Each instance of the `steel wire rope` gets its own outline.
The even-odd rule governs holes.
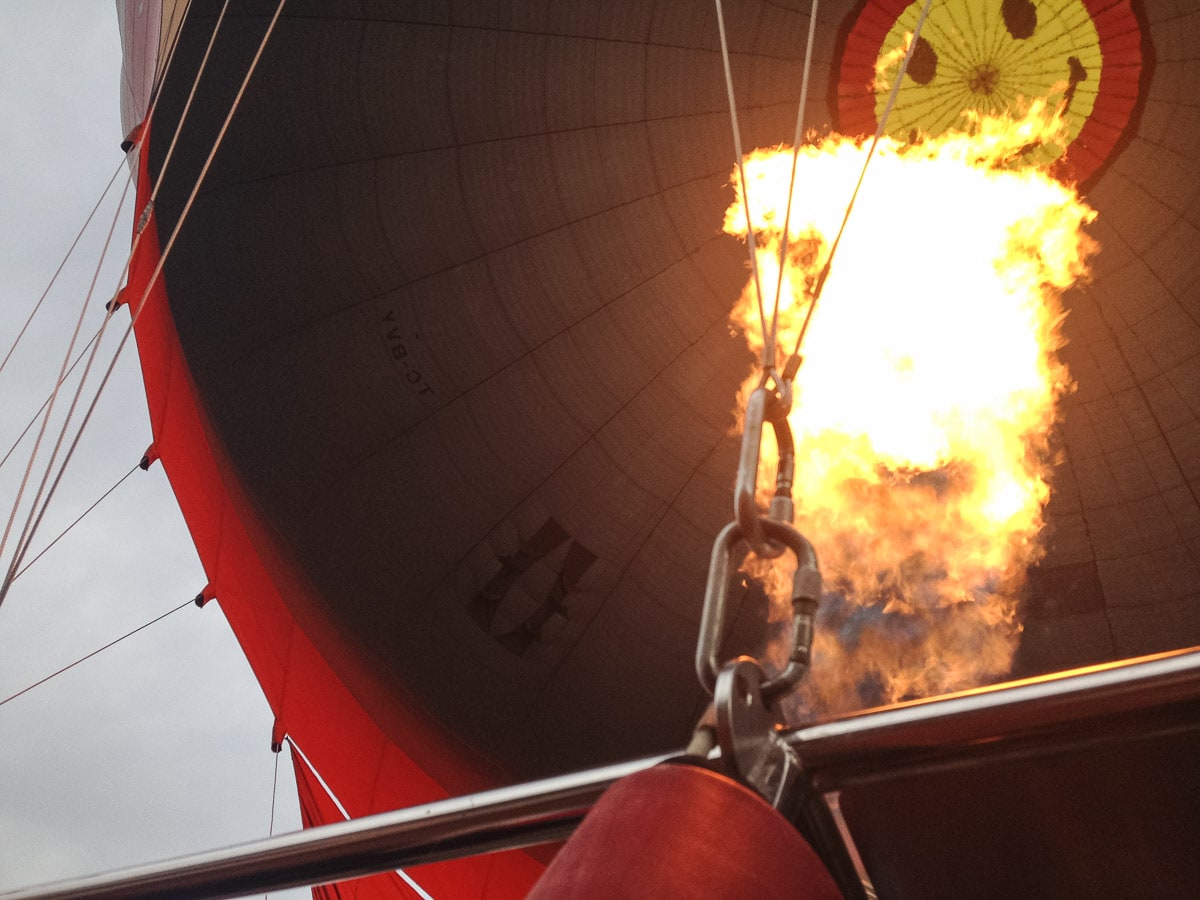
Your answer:
[[[268,837],[274,836],[274,829],[276,809],[279,767],[279,763],[280,751],[274,753],[274,769],[273,776]],[[263,895],[265,900],[269,900],[270,892],[269,891]]]
[[[74,450],[91,415],[94,410],[100,394],[105,386],[126,343],[132,327],[131,322],[115,351],[105,376],[77,432],[66,457],[40,511],[37,507],[38,502],[41,498],[41,492],[53,468],[53,456],[46,468],[39,492],[39,496],[34,502],[11,563],[0,585],[0,606],[2,606],[10,588],[16,572],[38,527],[65,469],[67,463],[73,455]],[[35,461],[40,448],[40,444],[51,417],[54,401],[65,377],[62,372],[46,404],[44,404],[45,416],[33,449],[31,453],[30,462],[22,479],[7,523],[0,541],[0,559],[2,557],[20,506]],[[186,118],[200,78],[208,61],[217,34],[223,21],[229,0],[225,0],[221,12],[215,25],[210,41],[192,84],[187,101],[182,112],[157,181],[153,188],[147,206],[151,209],[182,128],[183,123]],[[99,347],[99,342],[94,338],[94,343],[72,405],[72,412],[81,394],[89,372]],[[133,243],[118,281],[124,280],[128,273],[133,259],[141,240],[144,227],[138,228],[135,234]],[[102,336],[116,308],[115,298],[108,306],[106,315],[96,337]],[[149,121],[157,105],[159,93],[156,85],[152,99],[144,121]],[[164,68],[164,77],[174,58],[174,54],[178,43],[177,39],[172,42],[167,62]],[[94,289],[95,282],[112,234],[112,225],[105,243],[105,250],[97,267],[96,272],[93,277],[92,288]],[[64,358],[64,366],[70,357],[79,327],[77,323],[76,330]],[[63,425],[56,448],[56,453],[59,448],[68,428],[70,415]],[[181,29],[191,9],[191,0],[188,0],[181,23]],[[114,227],[124,201],[124,197],[128,190],[127,184],[113,224]],[[140,143],[134,146],[140,156],[141,148]],[[70,370],[74,368],[78,360],[70,366]],[[88,299],[93,291],[89,289]],[[24,437],[24,431],[18,441]],[[127,152],[125,161],[129,160]],[[159,270],[155,271],[156,278]],[[142,301],[146,300],[144,294]]]
[[[289,746],[295,755],[292,760],[295,767],[295,756],[299,757],[300,761],[316,779],[320,787],[347,822],[353,818],[329,785],[311,761],[295,742],[291,735],[285,735],[284,740]],[[435,899],[402,868],[383,871],[394,871],[424,900],[433,900]]]
[[[67,526],[51,541],[39,551],[37,555],[20,569],[13,577],[14,582],[19,578],[51,549],[102,502],[109,496],[136,471],[141,468],[141,464],[135,464],[130,470],[123,475],[73,521]]]
[[[925,0],[893,83],[890,94],[864,161],[856,184],[852,192],[839,228],[813,290],[809,303],[790,358],[796,359],[810,323],[812,315],[830,273],[832,263],[876,148],[885,130],[887,121],[895,104],[902,81],[920,36],[920,32],[932,5],[932,0]]]
[[[112,176],[61,260],[19,331],[0,364],[0,373],[4,370],[50,292],[108,194],[125,164],[123,159],[117,166]]]
[[[80,310],[57,377],[44,411],[39,429],[4,529],[0,537],[0,558],[2,558],[16,520],[45,436],[48,429],[59,392],[65,382],[72,355],[98,280],[113,235],[128,193],[129,185],[128,180],[107,234],[100,257],[93,271],[91,282],[80,306]],[[99,347],[100,341],[92,343],[91,353],[52,452],[15,550],[11,564],[0,590],[0,604],[2,604],[23,552],[24,547],[56,459],[69,428],[71,419],[86,381],[88,371]],[[102,333],[112,315],[109,309],[101,329]]]
[[[160,171],[159,177],[152,190],[148,205],[152,206],[157,195],[160,185],[165,174],[176,144],[180,130],[187,117],[195,92],[196,86],[206,67],[216,35],[220,28],[228,5],[228,0],[224,4],[216,22],[209,44],[199,66],[186,102],[179,118],[174,135]],[[179,42],[179,35],[185,23],[192,8],[192,0],[187,0],[180,21],[180,25],[172,39],[165,63],[160,74],[164,78],[169,71]],[[119,164],[109,185],[84,224],[68,252],[68,257],[94,215],[105,195],[110,188],[122,166],[128,163],[129,159],[128,152]],[[42,405],[10,449],[0,461],[0,468],[6,462],[34,422],[44,409],[49,400]],[[158,103],[161,78],[157,77],[153,87],[151,101],[142,123],[148,122],[152,117]],[[132,246],[120,278],[124,278],[128,272],[131,261],[136,252],[143,232],[140,228],[135,234]],[[91,342],[89,342],[67,371],[68,376],[79,363]],[[92,339],[93,342],[103,333],[108,321],[107,315],[105,321]],[[65,263],[65,259],[60,264],[59,269],[51,279],[52,284]],[[5,358],[5,363],[15,347],[15,341],[14,346]],[[140,155],[141,150],[140,146],[135,143],[135,147]],[[126,82],[125,74],[123,66],[122,76]],[[22,335],[27,327],[28,323],[22,329]],[[4,364],[0,362],[0,371]],[[48,285],[46,293],[48,293],[50,285]]]
[[[74,453],[125,346],[173,247],[182,226],[195,200],[228,129],[233,116],[239,107],[250,79],[259,64],[267,43],[274,30],[286,1],[280,0],[242,80],[181,212],[132,313],[130,323],[126,328],[79,427],[46,497],[29,530],[20,554],[16,554],[0,588],[0,605],[2,605],[12,584],[12,577],[23,558],[24,552],[42,520],[50,500],[56,492],[66,468]],[[218,21],[208,48],[210,52],[220,20]],[[171,143],[173,148],[179,134],[178,127]],[[188,101],[194,94],[199,72]],[[141,235],[140,231],[135,240],[135,248]],[[110,318],[116,306],[109,310]],[[162,180],[161,172],[156,189]],[[226,0],[222,13],[229,4]]]
[[[746,179],[741,137],[732,74],[731,64],[723,13],[722,0],[714,0],[720,39],[726,87],[736,159],[736,164],[742,189],[743,204],[745,213],[750,266],[758,304],[760,324],[764,339],[761,364],[765,372],[774,368],[774,348],[768,339],[766,312],[756,254],[756,240],[751,217],[749,195],[749,186]]]
[[[48,396],[32,415],[26,425],[5,454],[0,460],[0,470],[4,466],[41,415],[49,402]],[[68,378],[74,370],[83,359],[91,346],[101,335],[103,328],[96,331],[85,345],[72,363],[66,374]]]
[[[772,347],[776,344],[778,333],[778,322],[780,301],[789,239],[790,222],[802,135],[804,114],[805,115],[815,34],[815,25],[818,12],[819,0],[813,0],[810,15],[800,94],[794,134],[792,160],[778,264],[778,271],[770,331]]]
[[[275,759],[270,812],[269,827],[268,835],[273,837],[276,811],[277,790],[278,782],[279,759],[280,753],[276,752],[274,755]]]
[[[190,599],[183,603],[111,641],[82,657],[5,698],[0,701],[0,707],[23,695],[91,658],[164,619],[187,606],[193,604],[194,600]]]
[[[152,189],[148,205],[152,207],[176,145],[179,133],[190,109],[198,82],[206,67],[217,32],[220,28],[228,5],[228,0],[226,0],[214,27],[214,31],[193,82],[191,90],[181,113],[177,126],[160,171],[159,177]],[[162,68],[162,78],[169,72],[179,41],[179,32],[186,21],[192,6],[192,0],[187,0],[180,22],[180,27],[172,39],[165,64]],[[131,249],[126,260],[125,265],[119,280],[124,278],[128,273],[132,259],[136,252],[142,236],[142,229],[138,229],[135,235]],[[83,357],[88,347],[101,336],[108,322],[108,315],[102,325],[67,371],[67,376],[71,373]],[[143,121],[148,122],[156,109],[159,97],[159,80],[155,81],[152,91],[151,101]],[[0,467],[5,463],[19,442],[45,407],[45,402],[5,456],[0,462]],[[127,152],[124,160],[120,163],[109,186],[110,188],[122,166],[128,164],[129,156]],[[94,214],[95,210],[88,218],[88,222],[85,222],[84,230]],[[135,147],[140,155],[141,150],[140,146],[135,143]],[[81,228],[80,236],[84,233]],[[77,236],[75,244],[80,237]],[[4,364],[0,364],[1,370]]]

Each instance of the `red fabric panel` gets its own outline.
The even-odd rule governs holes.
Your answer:
[[[313,900],[346,900],[350,898],[420,898],[418,894],[395,872],[386,872],[374,876],[312,887]],[[343,820],[342,815],[300,754],[293,752],[292,756],[303,825],[307,828]]]
[[[296,737],[353,817],[418,804],[495,785],[495,773],[449,737],[414,704],[391,703],[384,721],[375,721],[327,661],[332,658],[357,686],[370,685],[371,676],[350,647],[320,620],[320,599],[286,557],[256,513],[205,416],[174,327],[162,278],[151,280],[161,255],[154,215],[150,216],[132,261],[129,282],[123,295],[135,315],[135,334],[143,372],[154,441],[210,583],[282,729]],[[522,897],[543,868],[524,853],[515,852],[422,867],[422,880],[436,896],[495,898]],[[146,209],[152,191],[145,160],[146,127],[138,183],[138,210]]]

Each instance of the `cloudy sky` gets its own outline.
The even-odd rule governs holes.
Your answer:
[[[270,826],[275,758],[269,749],[272,716],[216,603],[201,610],[190,606],[0,708],[0,891],[265,837]],[[119,100],[120,48],[114,5],[96,0],[0,0],[0,126],[4,151],[0,185],[0,359],[7,350],[108,181],[122,163]],[[16,582],[0,610],[0,700],[194,596],[206,582],[160,467],[134,473],[103,504]],[[83,302],[123,181],[105,205],[0,378],[0,457],[8,449],[48,394]],[[122,358],[32,547],[44,546],[139,460],[151,437],[132,343]],[[129,246],[129,215],[119,221],[110,265],[86,307],[84,340],[98,328]],[[0,512],[6,522],[33,442],[28,436],[0,471]],[[280,760],[275,832],[299,827],[291,768],[285,751]],[[129,316],[120,312],[100,357],[106,365]],[[3,554],[7,568],[15,536]]]

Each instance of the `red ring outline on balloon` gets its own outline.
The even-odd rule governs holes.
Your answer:
[[[1056,177],[1088,187],[1131,138],[1139,118],[1146,84],[1153,69],[1153,56],[1148,37],[1149,31],[1142,23],[1136,0],[1081,0],[1097,31],[1102,58],[1100,82],[1092,112],[1062,157],[1050,169]],[[913,0],[866,0],[845,21],[835,54],[838,69],[830,100],[838,131],[848,135],[871,135],[877,130],[874,92],[862,88],[874,81],[876,62],[886,36]]]

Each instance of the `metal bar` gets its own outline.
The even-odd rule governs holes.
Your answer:
[[[542,843],[566,837],[600,795],[617,780],[670,758],[656,756],[409,808],[158,863],[0,894],[4,900],[228,897],[347,879],[393,869]],[[1200,650],[1190,650],[1021,681],[865,713],[794,730],[785,738],[796,749],[817,792],[831,791],[862,777],[874,777],[926,758],[930,752],[983,753],[1000,738],[1068,736],[1079,724],[1091,720],[1106,720],[1200,701]]]
[[[1138,716],[1155,718],[1138,726],[1142,729],[1179,727],[1179,718],[1166,714],[1167,707],[1200,702],[1200,649],[1191,649],[1019,681],[863,713],[793,730],[785,738],[798,753],[815,788],[821,792],[837,790],[857,780],[885,777],[903,767],[918,765],[932,756],[952,754],[964,760],[1010,748],[1022,738],[1042,743],[1080,738],[1082,725],[1091,722],[1107,723],[1114,740],[1120,737],[1118,720]],[[1195,721],[1194,711],[1183,720]]]
[[[0,894],[6,900],[31,900],[167,898],[230,897],[342,880],[389,870],[506,849],[514,849],[566,838],[598,798],[615,781],[664,761],[669,756],[655,756],[408,808],[152,864]]]

